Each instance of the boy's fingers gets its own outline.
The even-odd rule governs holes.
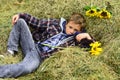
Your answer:
[[[19,19],[19,15],[14,15],[12,19],[12,25],[14,25],[17,21]]]

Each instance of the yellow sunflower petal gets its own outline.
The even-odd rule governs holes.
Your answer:
[[[100,55],[100,52],[93,52],[95,53],[91,53],[91,55]]]
[[[92,17],[96,16],[96,9],[91,9],[87,11],[86,12],[86,16],[88,16]]]
[[[102,48],[96,48],[96,51],[101,52],[102,50]]]
[[[102,18],[111,18],[111,16],[110,12],[109,12],[105,9],[101,10],[99,13],[99,17]]]
[[[92,43],[90,44],[91,48],[91,50],[89,51],[91,54],[92,55],[98,55],[102,52],[102,48],[100,47],[101,45],[101,43],[97,42]]]

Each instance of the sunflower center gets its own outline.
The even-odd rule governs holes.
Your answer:
[[[92,48],[96,51],[96,47]]]
[[[101,14],[101,16],[107,16],[107,12],[104,12],[104,10]]]
[[[92,10],[91,9],[89,13],[91,13],[91,14],[95,12]]]

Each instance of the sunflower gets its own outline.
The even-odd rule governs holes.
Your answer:
[[[101,10],[98,14],[98,15],[100,18],[104,18],[108,19],[112,17],[111,16],[110,12],[109,12],[105,9]]]
[[[97,12],[96,9],[91,9],[87,11],[86,12],[86,16],[88,16],[92,17],[96,16]]]
[[[92,55],[98,55],[102,52],[102,48],[100,48],[101,44],[102,43],[96,42],[92,43],[89,45],[91,46],[91,50],[89,51],[91,54]]]

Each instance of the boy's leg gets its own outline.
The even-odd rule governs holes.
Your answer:
[[[0,66],[0,77],[17,77],[21,75],[23,75],[29,73],[30,73],[36,69],[39,65],[41,61],[41,59],[38,52],[35,47],[34,40],[33,42],[32,36],[28,27],[26,23],[23,19],[19,19],[13,28],[11,32],[11,34],[8,41],[9,41],[8,44],[8,49],[15,50],[17,50],[19,39],[20,41],[20,42],[24,55],[25,53],[25,58],[20,63],[16,64],[12,64]],[[14,41],[16,42],[13,42]]]
[[[19,77],[19,76],[27,74],[32,72],[36,70],[39,66],[41,62],[40,59],[38,52],[35,50],[34,51],[30,51],[30,52],[26,54],[25,58],[23,59],[24,60],[19,63],[15,64],[9,64],[0,66],[0,78],[5,78],[12,77],[16,78],[14,77]]]
[[[35,49],[34,46],[34,42],[30,31],[28,26],[24,20],[23,19],[19,19],[15,25],[13,27],[12,32],[11,30],[10,35],[8,40],[7,49],[10,50],[14,51],[18,51],[19,42],[20,42],[22,49],[23,53],[26,54],[26,52],[30,50]]]

